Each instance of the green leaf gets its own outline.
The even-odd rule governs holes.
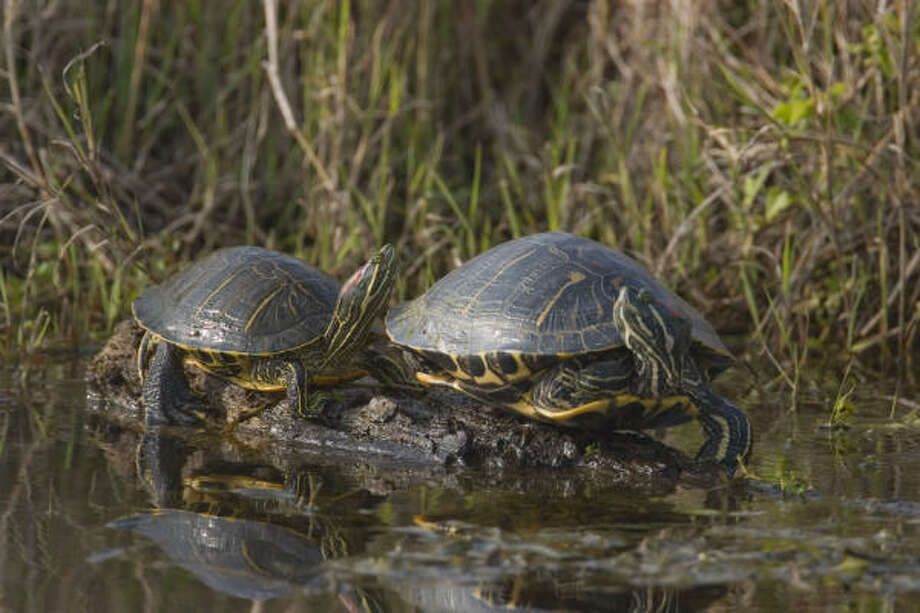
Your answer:
[[[812,118],[814,114],[814,103],[812,99],[808,98],[798,98],[777,104],[771,113],[771,117],[780,122],[788,126],[794,126],[804,120]]]
[[[789,193],[777,187],[772,187],[768,189],[766,196],[766,204],[765,219],[767,223],[771,222],[785,210],[793,205],[793,201]]]
[[[742,205],[745,210],[750,210],[756,197],[760,192],[769,173],[770,166],[764,168],[754,176],[749,175],[745,176],[742,188]]]

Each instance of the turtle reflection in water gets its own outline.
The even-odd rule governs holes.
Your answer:
[[[399,267],[392,246],[386,245],[340,288],[334,279],[295,258],[257,247],[237,247],[217,251],[159,285],[147,289],[133,304],[135,320],[146,332],[136,355],[143,385],[143,395],[147,424],[194,423],[198,417],[185,408],[192,400],[181,367],[184,361],[252,390],[286,390],[290,405],[303,415],[318,405],[315,394],[308,398],[308,385],[318,377],[330,373],[341,379],[356,376],[340,372],[350,364],[352,356],[363,348],[372,324],[387,304]],[[157,347],[145,378],[144,368],[153,345]]]
[[[319,576],[319,570],[325,558],[321,547],[298,532],[272,524],[242,519],[233,519],[173,509],[166,509],[119,519],[109,523],[109,527],[142,535],[154,541],[175,564],[185,569],[211,588],[238,597],[257,600],[281,597],[289,593],[294,586],[305,586]]]
[[[295,590],[322,598],[334,596],[339,602],[348,603],[348,610],[375,610],[373,602],[364,591],[333,580],[325,561],[331,558],[347,555],[348,543],[336,526],[313,515],[305,517],[310,529],[302,531],[252,518],[232,517],[177,508],[160,508],[151,512],[117,519],[109,523],[108,527],[144,536],[159,546],[173,564],[186,570],[212,589],[241,598],[258,601],[287,596]],[[267,517],[257,508],[275,508],[251,491],[239,496],[221,495],[215,487],[208,496],[198,496],[188,488],[193,484],[231,481],[249,484],[271,499],[284,494],[285,487],[272,481],[262,481],[245,475],[201,473],[195,476],[183,476],[188,458],[197,451],[192,445],[175,437],[161,434],[157,428],[145,431],[137,449],[136,464],[140,480],[155,506],[193,504],[192,508],[213,510],[224,509],[237,514],[258,513],[257,517]],[[292,477],[293,488],[299,487],[303,480]],[[287,519],[296,521],[297,515],[288,515]],[[231,465],[221,461],[220,465],[225,469]]]
[[[710,381],[733,361],[713,328],[698,312],[656,280],[634,260],[597,242],[560,232],[550,232],[506,242],[474,258],[438,281],[419,298],[389,309],[385,326],[390,339],[416,356],[418,380],[425,384],[451,387],[488,403],[504,406],[532,418],[557,423],[590,425],[600,414],[606,427],[646,429],[674,426],[696,418],[707,437],[697,459],[718,462],[731,474],[751,449],[752,433],[745,413],[710,389]]]

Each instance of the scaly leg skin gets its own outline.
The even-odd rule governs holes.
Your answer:
[[[418,391],[422,389],[414,377],[414,370],[407,360],[408,355],[394,348],[387,347],[379,343],[368,347],[358,354],[355,360],[357,365],[386,387],[414,391]]]
[[[154,339],[154,337],[150,331],[145,331],[136,353],[136,364],[139,380],[143,386],[145,379],[145,374],[144,372],[149,352],[151,345],[155,346],[157,343]]]
[[[184,375],[181,350],[168,342],[160,341],[157,345],[151,364],[143,385],[143,399],[145,410],[145,422],[147,426],[164,425],[194,425],[200,421],[202,414],[190,408],[199,404],[190,391]]]
[[[697,456],[697,461],[717,463],[725,469],[729,476],[733,476],[738,466],[739,457],[743,462],[749,456],[753,443],[753,433],[747,416],[741,409],[712,391],[705,373],[694,360],[687,358],[682,367],[682,383],[698,410],[697,418],[705,435],[705,441]]]
[[[543,418],[561,422],[590,413],[603,413],[632,404],[642,405],[644,412],[638,423],[628,426],[640,429],[656,426],[673,426],[684,422],[696,416],[707,438],[697,457],[697,461],[709,461],[719,463],[731,477],[737,469],[739,457],[743,462],[750,453],[753,437],[749,421],[745,413],[730,402],[712,392],[698,370],[694,368],[686,381],[689,385],[689,393],[664,396],[659,398],[647,397],[640,391],[629,388],[629,377],[622,374],[630,372],[619,358],[614,360],[598,361],[580,367],[563,364],[548,372],[530,393],[530,399],[523,398],[514,408],[522,412],[532,411]]]
[[[297,360],[290,360],[285,362],[281,365],[282,371],[280,374],[280,378],[286,389],[286,394],[290,407],[296,411],[300,416],[307,416],[307,383],[305,371],[303,364]]]
[[[324,400],[329,395],[312,390],[309,385],[312,377],[301,359],[268,357],[261,360],[254,360],[251,364],[247,379],[265,385],[265,389],[273,389],[284,388],[290,408],[302,417],[311,417],[322,411],[324,407]],[[331,375],[323,378],[328,378],[333,381],[348,380],[348,376],[342,377]]]
[[[333,394],[327,391],[314,389],[310,392],[308,397],[305,399],[303,411],[299,413],[302,417],[313,417],[322,413],[328,404],[333,398]]]
[[[627,392],[633,371],[632,357],[627,351],[610,354],[608,359],[591,361],[584,363],[577,359],[565,361],[547,370],[532,387],[529,395],[532,403],[545,408],[543,412],[548,416],[553,413],[574,409],[599,400],[608,399]]]
[[[710,461],[718,463],[725,468],[731,477],[737,468],[739,458],[743,461],[749,456],[753,442],[753,435],[748,418],[740,409],[724,399],[710,392],[705,399],[705,403],[700,403],[701,409],[698,418],[706,437],[706,441],[697,456],[697,461]]]
[[[284,371],[281,377],[286,388],[287,397],[290,407],[295,410],[302,417],[307,418],[315,416],[322,412],[331,396],[328,392],[308,388],[308,380],[303,363],[298,360],[290,360],[283,364]]]

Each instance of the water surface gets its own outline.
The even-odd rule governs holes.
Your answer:
[[[357,611],[672,610],[913,610],[920,596],[920,477],[915,469],[920,453],[920,431],[909,417],[917,397],[896,401],[894,382],[862,383],[850,397],[855,413],[847,430],[824,429],[837,391],[835,372],[814,373],[802,380],[835,382],[809,387],[792,413],[787,391],[752,391],[738,383],[734,398],[748,410],[758,436],[750,470],[788,491],[679,488],[655,499],[628,489],[591,487],[568,471],[541,471],[497,480],[474,470],[422,471],[400,466],[371,467],[364,458],[329,461],[306,454],[294,464],[256,463],[232,441],[208,435],[178,438],[150,436],[99,420],[86,411],[85,357],[65,355],[29,363],[26,373],[6,367],[0,375],[0,611],[275,610]],[[693,450],[695,432],[687,428],[667,434],[669,443]]]

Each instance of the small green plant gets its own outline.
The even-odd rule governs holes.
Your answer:
[[[856,413],[857,409],[857,405],[850,399],[855,389],[855,384],[848,380],[852,363],[850,362],[841,380],[833,405],[830,418],[830,425],[832,429],[841,429],[848,428],[853,417]]]
[[[786,470],[779,475],[778,484],[781,492],[785,496],[796,498],[801,496],[812,489],[807,479],[794,471],[790,470]]]

